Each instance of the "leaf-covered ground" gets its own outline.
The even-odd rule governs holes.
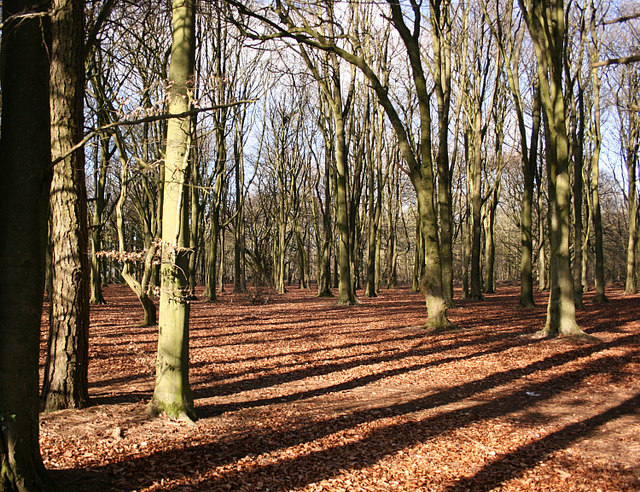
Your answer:
[[[504,286],[483,301],[461,301],[449,313],[459,330],[431,336],[416,327],[426,319],[423,298],[404,290],[386,290],[376,299],[363,298],[359,307],[335,307],[334,300],[315,298],[312,291],[295,290],[258,305],[250,304],[248,296],[225,293],[218,303],[193,302],[191,322],[191,382],[200,419],[194,427],[162,417],[150,421],[144,414],[153,389],[157,328],[140,328],[141,310],[126,286],[106,288],[107,305],[92,308],[90,386],[93,407],[41,416],[41,447],[45,463],[66,490],[109,491],[113,490],[352,491],[576,490],[593,491],[640,490],[640,297],[609,290],[610,303],[598,306],[589,303],[579,313],[579,324],[601,342],[579,343],[564,339],[534,340],[529,336],[544,324],[546,298],[542,295],[535,310],[518,309],[518,288]]]

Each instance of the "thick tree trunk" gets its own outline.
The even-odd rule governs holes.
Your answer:
[[[51,159],[62,159],[54,165],[51,191],[51,236],[53,269],[49,339],[42,394],[42,406],[45,411],[84,407],[89,403],[88,387],[89,275],[87,205],[84,166],[84,148],[68,155],[70,150],[83,136],[84,76],[84,2],[77,0],[53,0],[51,17],[52,39],[50,73],[52,90],[50,95],[51,115]]]
[[[541,336],[563,335],[568,336],[587,336],[576,324],[573,279],[571,269],[570,246],[570,225],[571,189],[569,175],[569,145],[566,126],[566,112],[564,102],[562,72],[565,40],[564,5],[562,0],[553,0],[548,8],[533,0],[518,0],[532,38],[537,60],[537,74],[545,117],[547,144],[547,169],[549,188],[550,212],[550,243],[551,257],[550,268],[551,288],[545,327],[536,335]]]
[[[40,12],[44,4],[38,1],[4,0],[2,8],[3,25],[2,33],[3,69],[1,73],[2,97],[0,143],[0,262],[0,389],[0,491],[15,491],[52,490],[54,486],[45,471],[39,449],[39,426],[38,369],[48,203],[51,177],[48,54],[42,29],[47,17],[14,18],[23,12]]]
[[[149,405],[149,413],[154,414],[165,412],[170,417],[190,421],[195,419],[192,394],[189,383],[189,305],[187,301],[188,246],[187,188],[189,173],[190,143],[194,130],[191,126],[192,121],[189,117],[169,120],[167,134],[162,231],[162,253],[158,351],[156,367],[156,380],[153,397]],[[176,114],[188,111],[191,105],[189,94],[193,83],[195,51],[195,13],[193,0],[173,0],[173,37],[170,70],[169,112]]]
[[[424,328],[433,331],[439,331],[453,326],[446,316],[447,306],[443,293],[442,272],[440,267],[439,244],[435,207],[433,201],[434,194],[433,177],[427,177],[420,179],[415,179],[414,183],[417,193],[419,208],[422,214],[420,221],[422,239],[424,246],[424,274],[421,280],[421,290],[425,297],[428,316]]]
[[[345,306],[358,304],[353,287],[351,263],[350,227],[347,177],[348,173],[347,153],[344,123],[341,112],[342,108],[334,107],[336,102],[332,102],[336,134],[336,215],[338,234],[338,252],[337,252],[339,271],[338,296],[337,304]]]

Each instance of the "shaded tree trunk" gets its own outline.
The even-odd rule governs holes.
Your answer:
[[[84,77],[84,2],[79,0],[53,0],[51,15],[52,38],[50,72],[52,90],[50,95],[51,115],[51,155],[54,161],[60,159],[54,166],[51,193],[52,292],[48,346],[41,399],[44,411],[83,407],[89,404],[88,385],[89,281],[87,202],[84,167],[84,148],[69,154],[69,150],[83,138]]]
[[[550,267],[551,289],[545,326],[537,336],[551,336],[560,334],[566,336],[587,336],[576,324],[573,279],[571,270],[569,241],[570,233],[569,221],[570,215],[569,145],[566,127],[566,114],[562,89],[562,74],[565,34],[563,0],[519,0],[533,43],[538,62],[537,73],[547,129],[547,161],[550,207],[550,224],[551,260]]]
[[[3,69],[1,73],[2,98],[0,144],[0,231],[0,270],[2,274],[0,291],[0,491],[28,491],[53,489],[54,485],[44,469],[39,449],[39,421],[38,370],[48,204],[51,178],[48,52],[42,28],[47,25],[46,17],[19,18],[13,17],[25,12],[42,12],[43,2],[22,0],[4,0],[2,8],[2,41]]]

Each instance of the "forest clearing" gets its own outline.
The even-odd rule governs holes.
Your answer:
[[[518,287],[502,286],[483,301],[459,300],[449,315],[460,329],[433,335],[418,327],[425,317],[423,296],[401,289],[382,290],[381,295],[348,308],[335,306],[335,299],[315,297],[313,291],[297,289],[270,298],[266,304],[252,304],[246,294],[223,293],[216,304],[198,301],[191,303],[190,377],[199,421],[193,426],[166,418],[147,419],[144,408],[153,394],[157,327],[139,327],[142,311],[133,293],[124,285],[105,288],[106,305],[94,307],[91,322],[89,385],[92,407],[41,414],[41,447],[45,464],[66,490],[202,490],[409,491],[515,490],[640,490],[640,354],[640,303],[637,295],[624,295],[619,287],[607,291],[611,302],[597,306],[589,302],[576,312],[580,326],[600,342],[577,342],[561,338],[534,340],[530,336],[544,324],[547,293],[536,293],[537,308],[518,309]],[[45,306],[40,369],[46,353],[47,310]]]

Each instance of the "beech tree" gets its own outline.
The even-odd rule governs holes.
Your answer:
[[[420,48],[421,22],[421,11],[419,2],[411,0],[409,13],[412,17],[412,27],[407,26],[405,13],[397,0],[387,0],[390,10],[390,20],[400,38],[410,62],[412,87],[416,92],[419,108],[419,128],[414,135],[414,129],[403,121],[380,76],[361,55],[338,46],[333,38],[323,34],[304,22],[292,24],[284,21],[290,12],[286,3],[279,1],[274,6],[276,14],[283,16],[283,25],[259,13],[250,11],[241,4],[229,1],[240,11],[259,19],[274,32],[275,36],[295,39],[299,42],[323,51],[336,54],[357,67],[365,77],[375,92],[378,101],[383,107],[398,140],[402,155],[407,165],[407,172],[414,186],[419,203],[421,240],[424,245],[424,274],[421,279],[421,289],[425,296],[428,317],[424,327],[433,330],[441,330],[452,326],[446,315],[447,307],[443,290],[439,235],[435,202],[436,194],[436,184],[433,165],[430,94],[427,87],[422,55]],[[416,145],[411,145],[414,137]]]
[[[42,403],[45,411],[87,406],[89,398],[88,389],[89,279],[87,204],[84,165],[84,148],[69,152],[83,137],[84,83],[84,2],[80,0],[53,0],[51,6],[51,31],[52,35],[50,68],[51,140],[51,155],[54,163],[51,196],[52,289],[51,298],[50,326],[42,395]]]
[[[625,287],[625,292],[629,294],[636,293],[638,288],[636,267],[637,261],[638,227],[638,192],[637,188],[638,172],[638,157],[640,150],[640,111],[633,111],[632,106],[640,106],[640,72],[632,66],[622,66],[618,72],[619,76],[616,82],[616,107],[619,120],[620,134],[620,146],[627,173],[628,229],[627,252]]]
[[[551,336],[560,334],[566,336],[587,336],[576,323],[573,279],[570,260],[570,198],[571,190],[569,176],[569,145],[566,124],[566,113],[563,90],[563,63],[565,36],[564,0],[518,0],[534,45],[537,61],[537,74],[545,120],[548,182],[550,206],[550,239],[551,255],[550,270],[551,286],[545,327],[537,334],[541,336]]]
[[[191,140],[193,135],[192,118],[187,116],[170,119],[168,123],[165,168],[161,255],[161,277],[158,350],[156,368],[156,381],[153,397],[149,405],[149,412],[154,415],[163,411],[171,417],[192,421],[195,417],[192,394],[189,383],[189,306],[187,298],[188,292],[188,243],[189,225],[187,213],[187,188],[189,173]],[[195,12],[193,0],[173,0],[173,36],[169,77],[169,114],[179,114],[187,112],[192,106],[195,57]]]
[[[49,100],[49,54],[43,34],[48,22],[42,1],[4,0],[2,7],[2,39],[3,69],[1,73],[2,100],[0,142],[0,231],[0,357],[0,491],[25,491],[53,489],[54,485],[46,473],[39,450],[39,423],[38,368],[48,204],[51,176]]]

